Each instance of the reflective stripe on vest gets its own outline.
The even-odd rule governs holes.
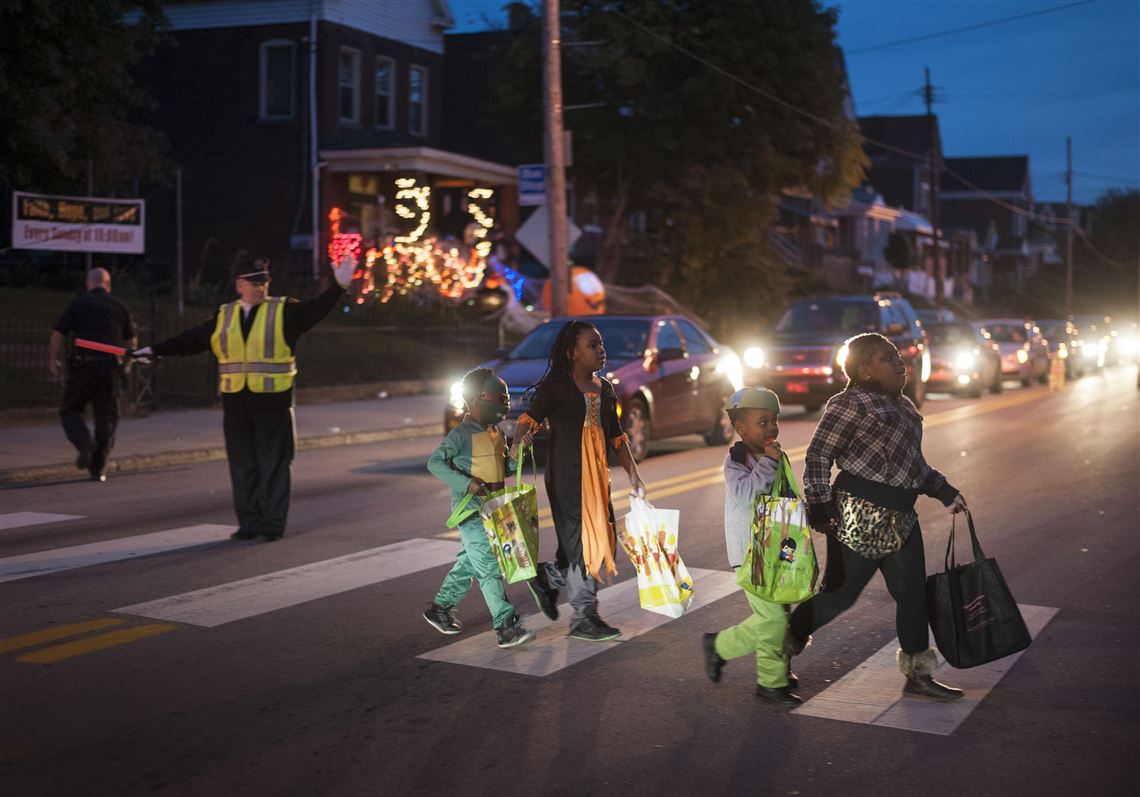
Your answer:
[[[220,308],[214,332],[211,338],[211,346],[218,360],[219,390],[223,393],[235,393],[245,389],[255,393],[272,393],[285,392],[293,386],[296,369],[296,361],[284,338],[284,314],[282,308],[286,300],[280,296],[265,300],[263,311],[251,310],[255,315],[248,336],[242,337],[240,302],[229,303]]]

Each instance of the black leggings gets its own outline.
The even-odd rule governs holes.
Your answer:
[[[833,538],[828,537],[828,561],[826,589],[797,607],[789,618],[789,633],[800,642],[848,609],[855,601],[877,570],[881,570],[888,590],[896,604],[896,630],[903,652],[913,655],[929,648],[925,584],[925,558],[921,530],[917,524],[900,550],[878,560],[864,558]],[[833,566],[833,558],[841,556],[842,569]]]

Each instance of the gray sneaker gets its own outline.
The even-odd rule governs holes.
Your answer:
[[[535,638],[535,634],[522,626],[520,618],[517,613],[510,616],[496,631],[498,639],[498,648],[509,648],[523,644]]]

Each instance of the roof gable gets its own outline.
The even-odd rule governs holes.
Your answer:
[[[944,161],[945,170],[942,174],[940,187],[942,191],[973,191],[974,189],[959,180],[959,176],[983,191],[998,192],[1020,192],[1028,189],[1029,159],[1026,155],[1011,156],[966,157],[948,158]]]
[[[929,150],[928,116],[924,115],[912,115],[908,116],[874,116],[860,117],[858,121],[862,135],[867,139],[871,139],[906,151],[926,156]],[[864,148],[869,157],[890,160],[898,159],[913,160],[893,150],[886,150],[871,141],[865,141]],[[942,150],[937,116],[933,117],[934,126],[933,135],[935,156],[940,159],[942,155]]]

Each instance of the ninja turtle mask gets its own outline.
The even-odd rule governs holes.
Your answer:
[[[487,426],[497,424],[507,416],[510,402],[508,388],[506,384],[501,378],[491,375],[484,382],[482,392],[478,398],[468,402],[468,409],[474,419],[482,425]]]

